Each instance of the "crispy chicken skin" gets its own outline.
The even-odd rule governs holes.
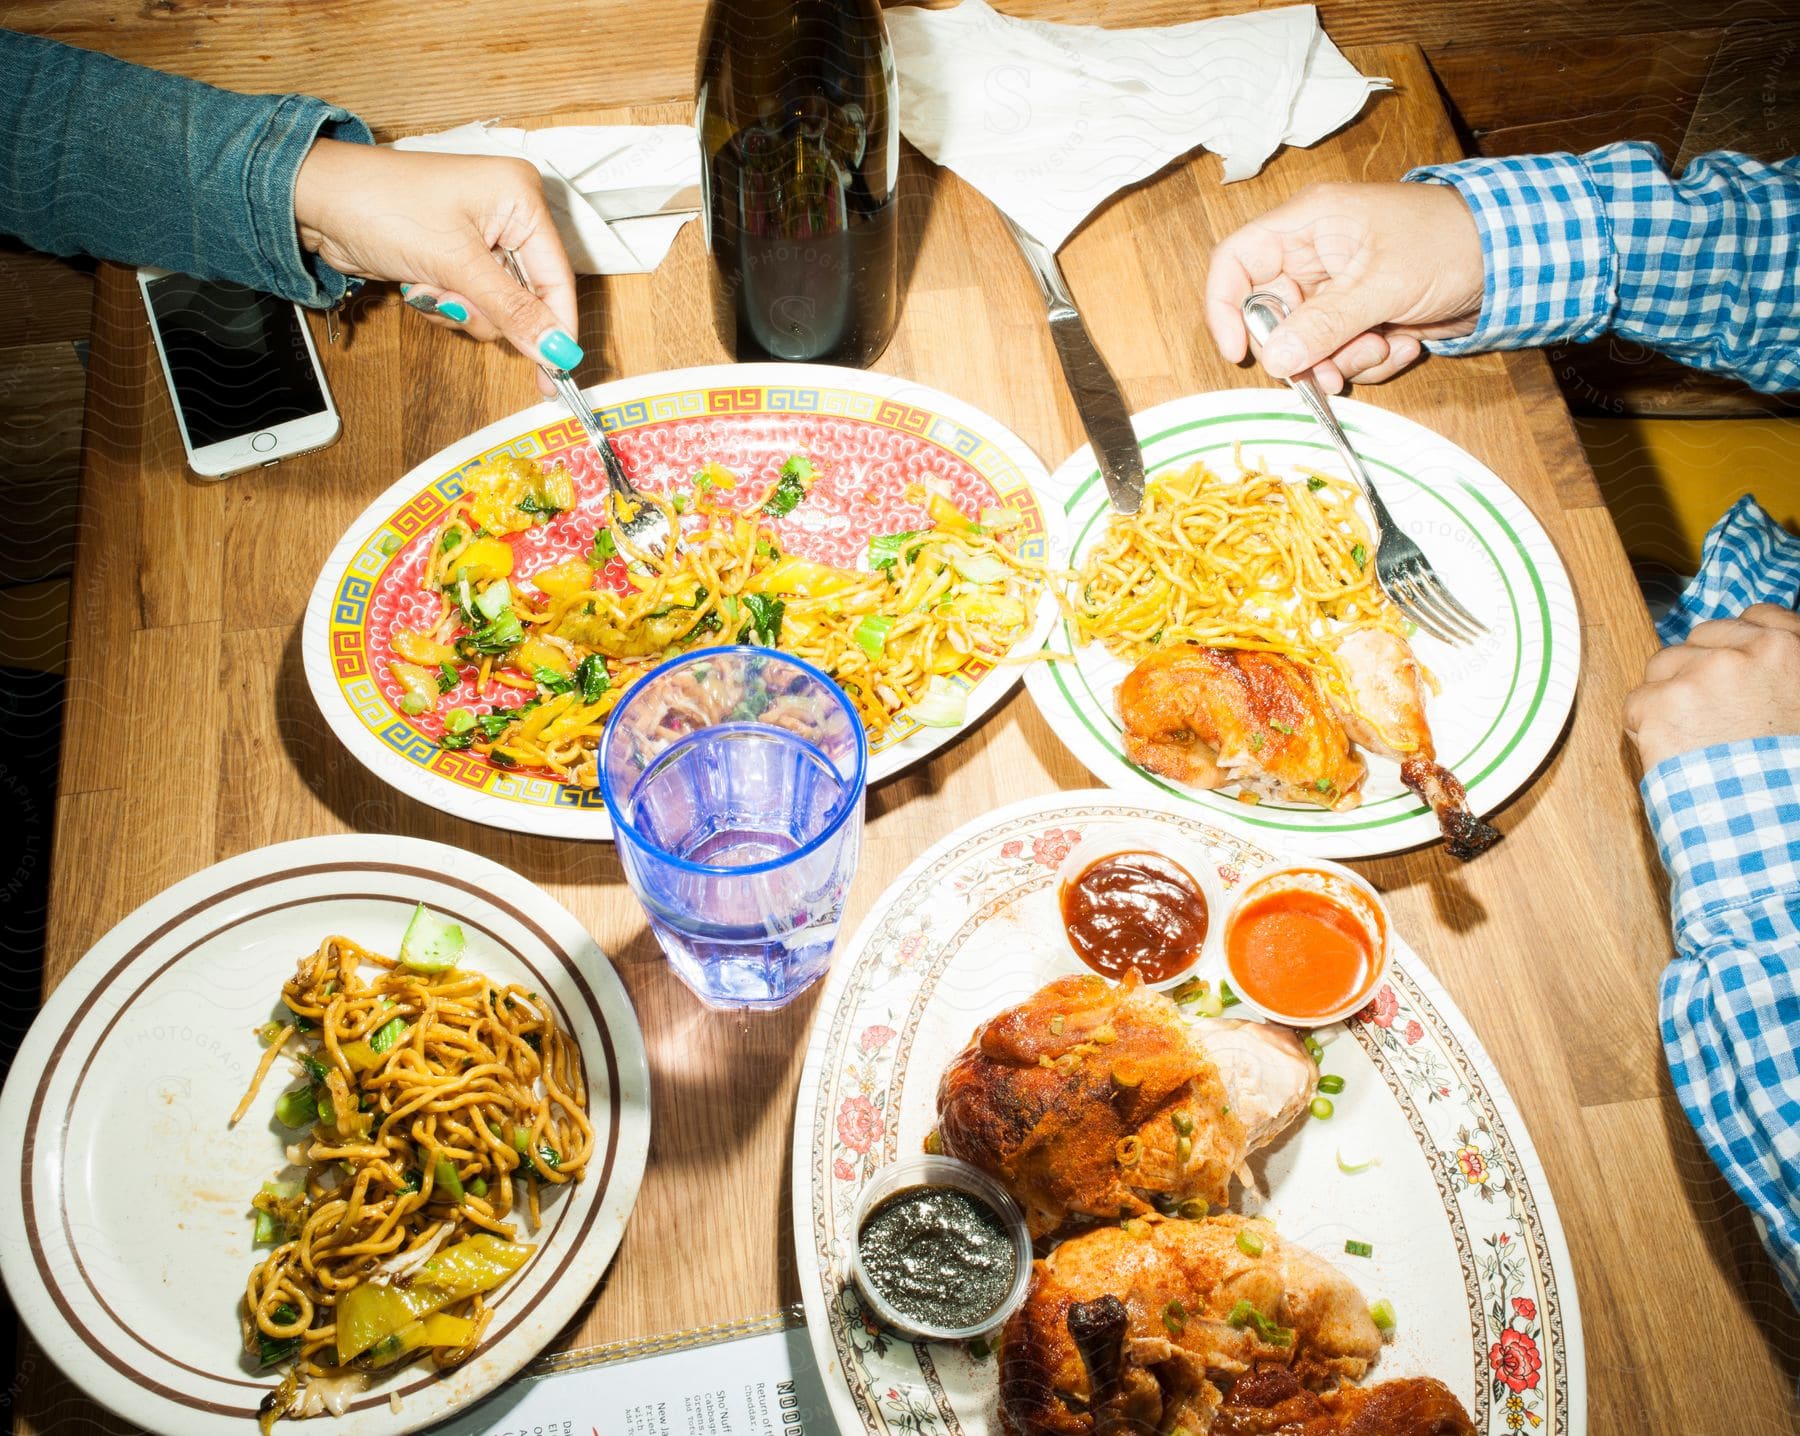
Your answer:
[[[1346,1386],[1320,1395],[1308,1390],[1288,1370],[1273,1367],[1248,1375],[1234,1385],[1207,1436],[1475,1436],[1477,1428],[1457,1398],[1441,1382],[1429,1377],[1401,1378],[1362,1388]]]
[[[1380,1352],[1381,1339],[1359,1290],[1330,1264],[1281,1238],[1269,1224],[1224,1213],[1201,1221],[1153,1217],[1096,1229],[1064,1242],[1034,1266],[1027,1301],[1004,1327],[999,1374],[1001,1427],[1010,1436],[1103,1436],[1110,1431],[1166,1433],[1183,1426],[1194,1436],[1230,1428],[1214,1426],[1224,1387],[1252,1371],[1272,1367],[1288,1371],[1303,1390],[1334,1388],[1340,1378],[1360,1379]],[[1121,1371],[1090,1382],[1095,1350],[1079,1348],[1070,1328],[1071,1309],[1111,1295],[1124,1305],[1127,1316]],[[1247,1301],[1272,1323],[1293,1331],[1286,1346],[1264,1340],[1252,1323],[1234,1328],[1227,1319],[1239,1301]],[[1263,1241],[1261,1255],[1249,1257],[1236,1242],[1247,1226]]]
[[[995,1174],[1021,1204],[1034,1238],[1089,1219],[1114,1220],[1196,1200],[1223,1205],[1234,1173],[1249,1181],[1246,1158],[1271,1141],[1306,1109],[1316,1088],[1317,1068],[1288,1029],[1222,1020],[1191,1027],[1171,998],[1143,987],[1134,969],[1117,985],[1090,974],[1061,978],[983,1024],[945,1071],[938,1091],[939,1137],[944,1151]]]
[[[1461,860],[1469,860],[1497,842],[1501,834],[1470,811],[1464,787],[1449,770],[1436,762],[1432,735],[1425,716],[1421,669],[1409,646],[1399,636],[1382,629],[1357,629],[1348,634],[1336,648],[1349,679],[1350,703],[1337,709],[1344,729],[1355,743],[1400,761],[1402,781],[1432,808],[1440,823],[1447,851]]]
[[[1209,789],[1233,783],[1284,801],[1312,803],[1338,811],[1356,806],[1366,769],[1352,749],[1345,729],[1309,674],[1279,654],[1182,645],[1141,659],[1119,687],[1118,699],[1127,756],[1141,767],[1178,781]]]
[[[1152,1201],[1222,1203],[1248,1148],[1245,1125],[1234,1113],[1218,1068],[1195,1041],[1172,1000],[1141,987],[1133,970],[1117,986],[1098,976],[1065,976],[984,1023],[943,1074],[938,1093],[939,1135],[944,1151],[995,1174],[1021,1204],[1034,1237],[1051,1233],[1076,1218],[1108,1219],[1154,1211]]]

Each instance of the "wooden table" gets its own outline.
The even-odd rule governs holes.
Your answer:
[[[367,774],[329,733],[306,689],[298,644],[302,605],[328,548],[372,495],[434,451],[537,397],[520,360],[420,324],[387,292],[325,361],[346,422],[343,441],[322,453],[210,487],[190,481],[129,272],[107,269],[96,306],[47,980],[51,986],[107,927],[166,885],[228,855],[307,834],[370,830],[431,838],[482,850],[541,883],[582,918],[618,963],[644,1027],[654,1079],[654,1133],[641,1198],[612,1270],[565,1343],[606,1341],[760,1313],[797,1299],[787,1176],[791,1115],[816,993],[779,1014],[748,1019],[704,1012],[665,968],[609,847],[516,836],[456,821],[408,799]],[[1742,1209],[1719,1181],[1674,1101],[1657,1040],[1654,984],[1668,944],[1661,874],[1642,826],[1619,710],[1654,641],[1616,536],[1541,358],[1492,356],[1432,363],[1360,396],[1441,431],[1504,475],[1549,528],[1573,575],[1584,618],[1584,676],[1570,732],[1535,784],[1499,815],[1508,841],[1467,868],[1432,849],[1361,865],[1390,898],[1401,929],[1469,1016],[1518,1101],[1547,1169],[1572,1250],[1587,1338],[1590,1428],[1597,1433],[1790,1432],[1798,1328]],[[1195,391],[1265,382],[1221,363],[1201,325],[1201,284],[1211,242],[1314,179],[1393,179],[1414,163],[1455,157],[1457,144],[1416,48],[1355,48],[1355,63],[1398,84],[1345,133],[1311,150],[1282,153],[1258,180],[1221,189],[1216,158],[1198,156],[1106,209],[1066,247],[1065,268],[1134,410]],[[906,250],[913,259],[900,332],[878,366],[956,394],[1011,425],[1052,467],[1081,441],[1031,282],[993,211],[958,180],[909,155],[904,177]],[[870,794],[867,853],[849,904],[853,924],[913,855],[958,824],[1021,795],[1091,784],[1021,692],[954,747]],[[659,272],[583,285],[584,382],[724,359],[710,329],[699,228],[690,225]],[[18,1382],[17,1432],[119,1429],[27,1349]],[[372,122],[436,127],[488,111],[477,91],[441,94],[428,114],[410,87],[402,122],[369,105]],[[331,92],[331,70],[297,55],[289,67],[264,67],[258,84]],[[507,119],[681,121],[674,104]]]

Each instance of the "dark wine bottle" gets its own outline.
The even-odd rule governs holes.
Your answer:
[[[712,0],[704,22],[697,75],[696,126],[702,161],[702,216],[712,268],[713,308],[719,335],[738,359],[820,360],[866,367],[882,353],[892,335],[898,304],[896,188],[899,162],[896,77],[889,40],[877,0]]]

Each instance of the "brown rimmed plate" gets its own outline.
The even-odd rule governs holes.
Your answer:
[[[103,936],[59,985],[26,1037],[0,1100],[0,1275],[23,1321],[58,1366],[95,1400],[147,1430],[174,1436],[252,1433],[259,1401],[276,1383],[241,1351],[238,1307],[256,1256],[248,1200],[284,1163],[285,1132],[270,1115],[285,1074],[273,1072],[249,1118],[226,1125],[262,1054],[253,1030],[268,1019],[297,958],[334,932],[391,954],[416,902],[457,919],[468,939],[463,963],[545,994],[580,1045],[597,1145],[585,1178],[547,1200],[533,1258],[500,1293],[489,1335],[472,1359],[444,1374],[412,1364],[376,1380],[339,1416],[310,1423],[333,1436],[399,1436],[434,1424],[488,1393],[524,1365],[575,1316],[612,1257],[637,1194],[648,1148],[649,1088],[645,1045],[627,995],[608,959],[574,917],[539,887],[496,863],[458,849],[413,839],[369,835],[312,838],[258,849],[200,872],[159,894]]]

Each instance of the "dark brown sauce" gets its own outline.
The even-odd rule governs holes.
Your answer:
[[[1100,858],[1065,886],[1061,895],[1062,915],[1073,947],[1086,964],[1106,977],[1119,978],[1134,966],[1146,981],[1157,982],[1177,975],[1197,959],[1208,928],[1209,916],[1205,899],[1194,879],[1174,861],[1150,852],[1120,852]]]
[[[952,1187],[921,1185],[903,1189],[884,1199],[864,1220],[857,1240],[863,1276],[897,1313],[929,1327],[959,1329],[975,1327],[998,1310],[1010,1291],[1018,1271],[1018,1255],[1006,1223],[995,1209],[976,1195]]]

